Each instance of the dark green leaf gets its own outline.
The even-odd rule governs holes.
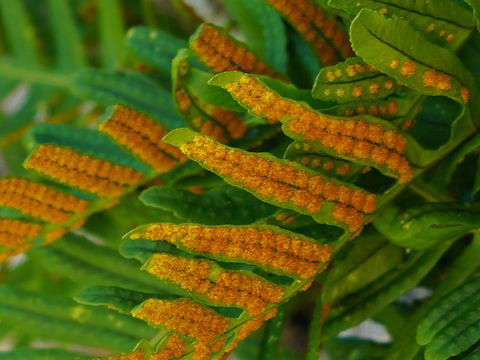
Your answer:
[[[26,139],[30,148],[40,144],[53,144],[61,146],[68,146],[82,153],[125,166],[130,167],[138,171],[145,172],[153,171],[146,165],[139,161],[128,152],[124,150],[108,136],[98,131],[91,129],[81,128],[77,126],[56,124],[36,124],[29,133]]]
[[[417,336],[417,342],[421,344],[427,344],[425,354],[425,360],[445,360],[464,351],[477,342],[480,338],[480,278],[477,277],[471,281],[457,288],[449,293],[432,306],[432,307],[418,327]]]
[[[143,192],[140,196],[140,200],[147,205],[174,212],[175,216],[186,220],[190,222],[195,222],[208,225],[223,224],[248,224],[259,221],[275,212],[276,208],[258,200],[253,196],[242,190],[229,187],[224,189],[213,189],[201,194],[197,194],[184,190],[178,190],[169,188],[157,187],[151,187]]]
[[[117,104],[122,104],[128,106],[152,116],[162,124],[169,128],[179,127],[182,123],[176,112],[171,95],[148,77],[139,73],[131,72],[109,72],[93,69],[88,69],[79,72],[74,76],[73,85],[73,89],[79,96],[96,101],[105,106],[109,106]]]
[[[386,16],[395,18],[400,17],[407,19],[417,29],[422,32],[427,39],[440,45],[456,50],[459,46],[465,42],[474,27],[474,23],[472,15],[460,2],[454,1],[437,1],[429,3],[416,2],[407,0],[362,0],[353,2],[346,0],[330,0],[329,5],[343,10],[354,17],[362,9],[366,8],[374,10]]]
[[[282,73],[286,73],[287,58],[286,47],[287,41],[284,26],[280,15],[266,4],[263,0],[222,0],[229,11],[238,23],[248,43],[255,52],[259,54],[269,63]]]
[[[134,27],[129,30],[126,37],[126,44],[127,48],[132,54],[148,64],[165,73],[170,75],[171,62],[176,55],[179,49],[188,47],[188,43],[185,41],[175,37],[168,33],[162,30],[144,27]]]
[[[165,284],[151,276],[139,270],[138,265],[135,261],[125,259],[113,249],[103,246],[94,244],[86,239],[72,234],[68,234],[63,241],[58,241],[49,246],[36,249],[34,253],[38,255],[38,259],[42,262],[44,266],[67,277],[87,285],[106,285],[119,286],[134,290],[152,292],[160,292],[167,291]]]
[[[415,253],[410,254],[409,258],[400,265],[395,271],[391,271],[359,291],[348,296],[334,307],[324,326],[322,334],[324,338],[330,338],[342,331],[355,325],[377,313],[400,296],[415,287],[428,273],[436,264],[440,258],[452,242],[446,242],[439,245],[434,249],[428,251]]]
[[[150,337],[154,335],[155,331],[141,322],[128,316],[109,310],[80,305],[67,298],[42,295],[2,285],[0,289],[0,319],[28,333],[42,338],[77,343],[85,345],[102,347],[119,351],[127,351],[132,349],[141,337]]]
[[[106,305],[107,307],[126,314],[129,314],[133,308],[149,298],[173,299],[177,298],[169,293],[162,293],[157,291],[156,293],[143,293],[117,287],[97,286],[95,287],[90,287],[82,291],[75,296],[75,300],[81,304],[92,305]]]
[[[477,206],[472,204],[452,203],[425,203],[421,205],[402,210],[393,205],[386,206],[375,218],[374,223],[378,230],[397,245],[414,249],[424,249],[430,247],[439,243],[464,234],[479,227],[478,214],[480,210]]]
[[[374,232],[363,234],[350,245],[345,247],[342,252],[337,255],[337,261],[333,261],[333,268],[327,275],[322,291],[322,298],[323,302],[334,302],[347,295],[356,292],[394,268],[402,262],[404,255],[404,250],[397,246],[388,242],[380,235]]]

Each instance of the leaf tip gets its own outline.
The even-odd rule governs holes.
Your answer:
[[[185,143],[193,141],[193,140],[197,134],[196,132],[190,129],[186,128],[179,128],[171,131],[161,139],[165,142],[174,146],[179,147]]]

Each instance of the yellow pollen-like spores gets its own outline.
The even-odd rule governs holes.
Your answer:
[[[376,124],[369,124],[363,136],[366,140],[368,140],[372,142],[378,142],[382,143],[382,136],[384,136],[384,134],[392,132],[391,130],[387,130],[385,131],[380,125]],[[393,136],[397,138],[397,133],[393,132]],[[388,148],[389,146],[383,140],[383,142]]]
[[[386,15],[388,13],[388,9],[384,8],[383,8],[379,10],[379,13],[383,15]]]
[[[369,91],[371,94],[375,94],[378,93],[380,85],[376,82],[372,82],[369,87]]]
[[[253,315],[257,315],[263,312],[270,303],[277,303],[281,300],[283,293],[283,288],[266,282],[254,277],[227,271],[218,274],[214,280],[208,280],[211,269],[209,262],[201,260],[182,258],[167,254],[154,254],[149,261],[147,269],[151,274],[180,286],[185,290],[207,296],[209,300],[218,303],[225,305],[233,305],[246,308],[249,313]]]
[[[361,142],[356,142],[351,150],[351,154],[352,153],[354,157],[361,159],[365,159],[369,158],[372,150],[372,149],[376,146],[371,143],[367,141],[359,141]]]
[[[81,213],[87,209],[89,202],[72,195],[56,190],[44,185],[22,178],[13,177],[11,178],[5,178],[0,180],[0,193],[14,192],[20,194],[64,211],[75,213]]]
[[[31,248],[32,244],[30,243],[25,243],[27,244],[22,244],[22,245],[11,251],[5,251],[0,253],[0,264],[2,263],[9,258],[18,254],[25,252],[29,249]]]
[[[275,216],[275,220],[279,221],[283,221],[284,220],[289,216],[288,212],[284,211],[282,212],[281,212]]]
[[[461,87],[460,90],[461,96],[464,103],[468,103],[470,97],[470,93],[468,89],[465,87]]]
[[[187,349],[187,342],[176,334],[171,334],[168,338],[163,349],[156,353],[151,355],[150,360],[170,360],[179,358],[186,353]]]
[[[317,243],[303,240],[299,237],[285,234],[276,234],[270,230],[266,230],[253,227],[232,228],[228,227],[209,227],[194,225],[187,225],[160,224],[151,226],[142,233],[137,234],[131,238],[143,238],[151,240],[161,240],[180,245],[190,250],[215,256],[221,255],[237,261],[246,261],[305,278],[313,276],[321,263],[328,261],[330,253],[330,247]]]
[[[378,113],[378,109],[376,105],[370,105],[368,109],[368,113],[373,116],[376,116]]]
[[[385,80],[384,87],[387,91],[388,90],[392,89],[394,85],[393,81],[389,80],[387,80],[386,82]]]
[[[102,197],[115,197],[120,195],[125,192],[128,186],[132,186],[138,184],[143,177],[142,173],[138,172],[131,168],[119,165],[87,155],[82,154],[66,147],[51,145],[40,145],[25,163],[24,167],[28,169],[32,169],[56,179],[61,182],[74,186]]]
[[[86,221],[86,218],[82,218],[75,222],[74,224],[69,227],[61,227],[50,231],[45,235],[45,239],[44,244],[46,245],[51,243],[59,239],[64,235],[69,232],[84,225]]]
[[[339,51],[344,58],[349,57],[354,55],[349,43],[348,38],[340,27],[326,16],[324,11],[309,0],[286,1],[282,0],[268,0],[267,2],[284,16],[303,36],[312,45],[317,56],[325,66],[332,66],[340,60],[335,53],[334,49],[324,39],[329,39]]]
[[[192,49],[202,62],[204,62],[208,67],[212,68],[215,73],[227,71],[239,70],[245,72],[266,75],[277,78],[282,78],[282,76],[272,69],[267,67],[264,62],[259,59],[256,54],[247,49],[215,27],[209,24],[204,24],[200,32],[190,44]]]
[[[353,208],[346,206],[342,204],[337,204],[332,212],[332,216],[336,221],[346,223],[348,226],[350,231],[352,232],[356,231],[361,228],[363,221],[364,217],[362,213],[358,211]]]
[[[222,127],[215,124],[211,121],[209,120],[205,120],[198,129],[201,134],[209,136],[223,143],[226,143],[228,139],[227,135]],[[201,117],[198,117],[200,121],[199,120],[200,123],[203,119]]]
[[[379,109],[379,113],[382,117],[386,116],[388,112],[387,105],[381,105]]]
[[[180,163],[188,160],[179,149],[162,141],[162,138],[169,132],[152,119],[141,113],[121,105],[115,105],[113,115],[106,121],[98,126],[101,131],[106,133],[131,152],[137,156],[143,161],[154,168],[157,172],[165,172],[171,170]]]
[[[353,131],[349,130],[349,127],[345,125],[349,121],[344,121],[338,126],[337,133],[343,134],[330,140],[326,131],[322,129],[319,129],[318,122],[313,116],[311,119],[303,118],[296,120],[291,120],[288,124],[290,130],[305,137],[306,140],[320,142],[327,147],[331,147],[336,151],[343,154],[350,154],[360,159],[372,159],[377,165],[387,165],[387,157],[379,157],[375,152],[377,148],[388,150],[387,146],[391,146],[394,151],[404,150],[405,139],[401,134],[395,134],[395,143],[389,140],[388,145],[385,144],[384,135],[385,131],[375,124],[370,125],[362,122],[357,122]],[[408,163],[402,162],[402,170],[399,168],[392,169],[397,172],[406,171],[410,174]],[[402,175],[402,180],[405,181],[408,177]],[[373,109],[368,109],[371,114]],[[391,136],[391,133],[387,133]]]
[[[88,206],[88,201],[79,198],[75,196],[58,191],[46,186],[26,179],[13,177],[15,178],[5,178],[0,180],[0,205],[13,208],[25,214],[33,216],[52,223],[61,223],[67,221],[73,214],[80,213],[86,210]]]
[[[9,248],[14,249],[21,245],[25,242],[26,238],[26,236],[22,236],[14,234],[7,232],[0,232],[0,245],[4,247],[8,247]]]
[[[430,32],[434,30],[435,30],[435,25],[433,24],[429,24],[427,28],[427,31]]]
[[[292,194],[291,199],[292,203],[297,206],[306,209],[310,213],[315,213],[319,211],[322,205],[322,198],[317,196],[312,196],[312,194],[305,190],[297,190]]]
[[[189,96],[188,95],[183,89],[180,88],[175,91],[175,98],[177,102],[178,107],[181,112],[185,112],[189,109],[191,105],[191,101]]]
[[[349,65],[346,69],[347,75],[351,77],[355,76],[357,74],[357,70],[356,72],[354,65]]]
[[[183,299],[171,301],[155,299],[149,299],[131,313],[134,317],[139,318],[148,322],[155,326],[164,326],[167,330],[175,331],[181,335],[187,336],[203,344],[208,345],[212,343],[217,336],[223,334],[227,329],[230,323],[229,319],[221,316],[217,314],[212,310],[189,300]]]
[[[256,112],[260,114],[265,118],[269,124],[277,123],[281,117],[289,113],[290,104],[282,99],[276,94],[271,91],[265,86],[250,76],[243,76],[238,82],[229,84],[225,86],[226,90],[230,92],[235,97],[241,101],[245,106],[251,108]]]
[[[446,36],[447,32],[447,31],[443,29],[444,30],[442,30],[439,32],[439,36],[443,37]]]
[[[400,72],[401,72],[401,74],[407,77],[410,77],[414,75],[416,71],[416,64],[415,62],[411,60],[407,60],[402,64]]]
[[[278,162],[274,162],[251,154],[247,156],[240,151],[231,149],[228,151],[233,155],[219,159],[215,159],[217,151],[214,149],[222,146],[207,138],[196,136],[192,142],[182,145],[181,148],[186,154],[197,161],[202,162],[208,168],[224,176],[230,177],[234,181],[242,183],[246,187],[252,189],[260,194],[268,197],[272,197],[278,201],[285,202],[290,198],[293,204],[304,209],[309,213],[314,213],[318,211],[322,203],[322,199],[325,194],[317,194],[309,193],[306,189],[309,177],[306,173],[295,169],[290,166]],[[353,149],[354,156],[367,156],[370,147],[369,143],[356,143]],[[342,141],[335,139],[331,140],[331,144],[336,150]],[[266,172],[262,168],[262,164],[268,165],[269,172],[268,173],[269,178],[264,178]],[[243,160],[248,158],[253,159],[259,164],[248,163],[247,166]],[[327,201],[338,201],[335,197],[330,200]],[[211,155],[206,157],[206,153]],[[342,125],[339,121],[338,125]]]
[[[354,97],[358,97],[362,96],[363,92],[363,90],[361,86],[355,86],[352,91],[352,96]]]
[[[209,262],[205,261],[183,258],[163,253],[155,253],[150,259],[147,266],[147,269],[151,274],[180,286],[184,289],[191,292],[204,293],[208,290],[212,283],[208,279],[211,269]]]
[[[450,42],[454,40],[455,36],[456,35],[450,34],[446,37],[446,39],[449,43]]]
[[[210,287],[208,291],[208,295],[211,300],[227,305],[234,305],[244,307],[252,316],[260,315],[267,307],[270,303],[277,303],[281,301],[284,291],[282,287],[270,284],[260,279],[233,272],[224,272],[219,274],[215,280],[215,285]]]
[[[194,127],[198,129],[202,126],[202,124],[203,120],[201,116],[196,116],[198,117],[193,118],[191,121]]]
[[[437,71],[434,69],[430,69],[425,71],[423,75],[423,82],[424,86],[428,87],[432,87],[438,90],[446,91],[451,89],[451,80],[450,76],[444,73]]]
[[[220,123],[225,126],[230,135],[233,139],[237,139],[242,137],[245,133],[247,129],[246,125],[242,120],[241,122],[240,116],[233,112],[216,107],[211,114],[214,119]]]
[[[336,173],[339,175],[343,176],[347,174],[350,170],[350,165],[348,164],[343,164],[336,169]]]
[[[0,219],[0,245],[5,246],[11,248],[15,248],[23,244],[23,242],[29,238],[33,238],[39,234],[43,226],[35,223],[31,223],[19,220],[13,219]]]
[[[306,157],[305,157],[301,159],[300,162],[303,166],[307,166],[310,162],[310,158]]]
[[[324,170],[329,171],[333,169],[334,167],[334,166],[333,162],[330,161],[325,163],[324,164],[323,166]]]
[[[344,89],[340,88],[339,87],[336,91],[336,95],[340,97],[341,96],[343,96],[345,92]]]
[[[394,101],[390,101],[387,106],[388,112],[391,115],[395,115],[397,113],[398,109],[398,104]]]
[[[398,68],[399,64],[399,60],[397,59],[392,59],[390,62],[389,67],[390,65],[390,68],[394,69]]]
[[[436,87],[440,90],[449,90],[451,87],[451,80],[449,76],[445,74],[439,74],[437,83]]]
[[[363,65],[359,64],[355,64],[354,66],[356,71],[359,73],[362,73],[366,71],[366,69]],[[369,68],[371,71],[370,67]]]
[[[132,353],[125,355],[124,355],[109,357],[108,360],[145,360],[145,354],[143,350],[139,349],[137,349]]]
[[[366,110],[365,106],[362,105],[357,108],[357,113],[359,114],[363,114],[367,111]]]
[[[367,196],[366,194],[363,204],[363,212],[368,213],[372,213],[375,211],[376,207],[376,196],[372,194],[368,194]]]
[[[326,76],[327,80],[331,82],[335,80],[336,78],[335,73],[332,71],[328,71],[326,74]]]

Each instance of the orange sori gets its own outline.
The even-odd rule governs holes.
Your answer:
[[[126,191],[126,187],[138,184],[142,180],[143,174],[131,168],[119,165],[87,155],[82,154],[69,148],[53,145],[40,145],[29,158],[24,165],[28,169],[33,169],[44,174],[60,181],[87,191],[102,197],[115,197],[121,195]]]
[[[205,295],[209,300],[226,305],[235,305],[245,308],[251,315],[258,315],[263,312],[270,303],[277,303],[281,300],[283,293],[283,288],[268,283],[258,278],[229,271],[220,272],[213,281],[208,278],[211,272],[210,263],[207,261],[180,257],[163,253],[159,253],[152,256],[146,268],[151,274],[180,286],[187,291]]]
[[[262,195],[283,203],[290,202],[310,214],[317,213],[320,209],[323,201],[335,202],[343,204],[353,209],[355,216],[349,216],[343,219],[351,231],[355,231],[361,226],[364,213],[372,213],[377,203],[375,195],[359,189],[352,189],[344,185],[340,185],[320,175],[311,175],[303,170],[296,169],[290,162],[269,160],[252,153],[248,153],[221,145],[209,138],[197,134],[193,140],[184,144],[180,148],[185,154],[209,169],[223,176],[229,177],[234,181],[240,183],[245,187]]]
[[[270,123],[275,123],[286,117],[294,118],[288,122],[288,130],[305,137],[306,140],[319,142],[324,146],[333,150],[341,155],[349,155],[362,160],[368,159],[379,165],[385,165],[389,170],[398,173],[400,183],[410,180],[412,176],[412,169],[408,160],[402,155],[406,148],[406,138],[396,130],[382,128],[379,124],[373,124],[360,120],[345,120],[318,113],[301,104],[281,97],[251,76],[243,75],[240,79],[225,86],[230,93],[252,111],[265,118]]]
[[[148,226],[144,231],[132,234],[130,238],[143,238],[151,240],[161,240],[180,245],[192,251],[220,256],[225,256],[233,260],[244,260],[265,266],[304,278],[309,278],[315,275],[321,263],[328,261],[330,256],[330,247],[316,242],[303,240],[297,236],[283,233],[275,233],[269,229],[262,229],[255,227],[209,227],[186,224],[182,225],[164,224],[154,224]]]
[[[267,2],[284,16],[302,35],[312,46],[317,56],[325,66],[330,66],[335,64],[343,58],[354,56],[347,36],[345,32],[334,20],[327,17],[325,12],[312,1],[308,0],[295,0],[291,1],[281,0],[267,0]],[[339,52],[340,57],[335,53],[334,46]]]
[[[115,105],[112,116],[105,122],[99,125],[99,129],[106,133],[122,146],[124,146],[139,158],[159,172],[165,172],[170,170],[180,163],[186,161],[186,158],[177,148],[162,141],[162,138],[169,132],[152,119],[145,115],[121,105]]]
[[[281,75],[274,70],[268,67],[256,54],[242,46],[222,31],[215,27],[209,24],[204,24],[200,29],[199,33],[195,37],[190,43],[192,49],[200,59],[216,73],[234,70],[239,70],[244,72],[267,75],[273,77],[281,78]]]

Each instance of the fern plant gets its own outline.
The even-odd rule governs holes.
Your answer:
[[[65,1],[4,1],[0,1],[5,44],[0,66],[4,104],[23,97],[22,104],[12,111],[6,106],[0,125],[2,153],[7,166],[0,181],[0,255],[3,283],[0,287],[1,335],[9,341],[9,352],[0,353],[0,359],[226,359],[232,354],[241,359],[305,359],[472,360],[480,357],[480,249],[477,195],[480,185],[478,173],[480,49],[476,0],[394,1],[360,0],[221,0],[232,21],[224,28],[203,20],[187,2],[172,1],[172,18],[158,12],[155,3],[107,0]],[[305,350],[291,350],[281,338],[299,315],[309,315]],[[381,343],[342,332],[368,320],[383,326],[390,340]],[[420,286],[429,295],[409,301],[406,294]],[[50,27],[32,25],[45,13]],[[46,349],[36,346],[38,340],[51,340]],[[43,35],[44,43],[36,41],[35,33]]]

